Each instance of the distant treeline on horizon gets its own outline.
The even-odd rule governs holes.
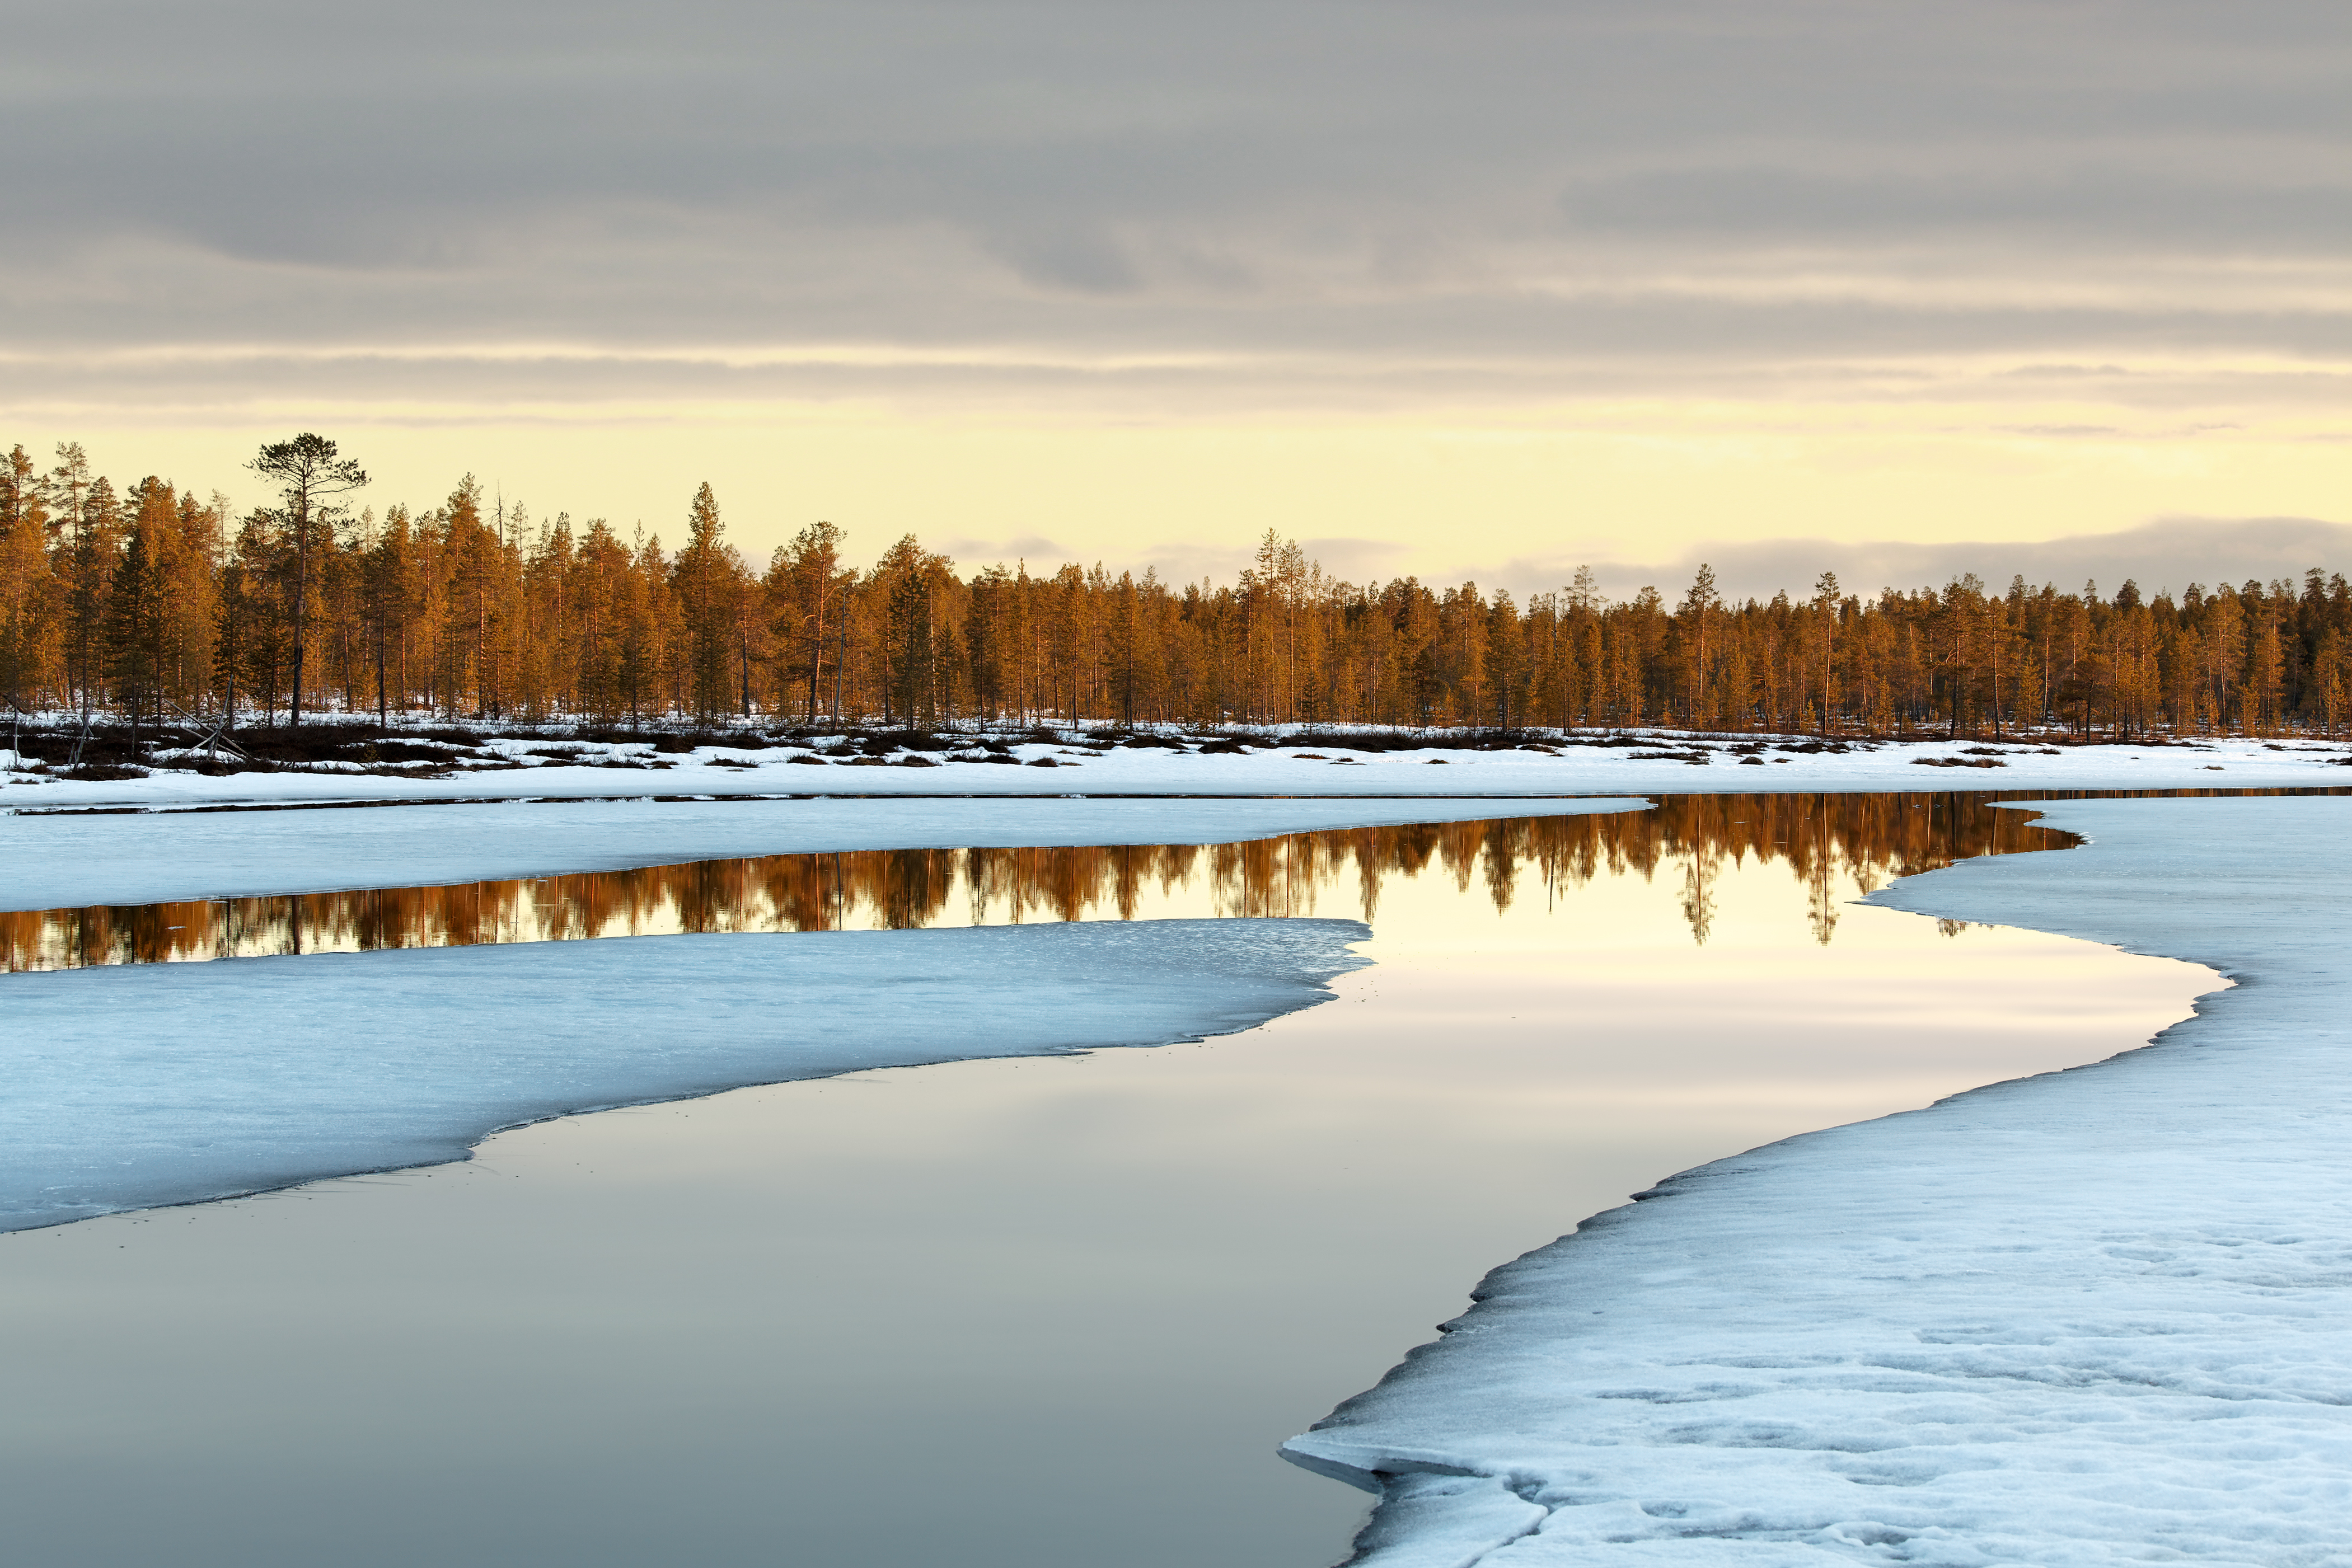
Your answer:
[[[308,434],[266,447],[253,464],[281,498],[240,516],[151,475],[120,491],[69,442],[46,471],[18,445],[0,466],[0,691],[18,712],[110,710],[140,724],[178,711],[299,723],[304,710],[537,720],[767,717],[778,722],[1274,723],[1975,734],[2059,727],[2084,736],[2339,729],[2352,689],[2352,583],[2315,567],[2298,581],[2224,583],[2148,599],[2128,580],[2113,594],[1961,578],[1942,587],[1850,593],[1826,572],[1801,597],[1725,601],[1708,568],[1671,604],[1654,587],[1611,602],[1588,571],[1521,604],[1474,584],[1345,583],[1270,529],[1238,581],[1177,584],[1068,563],[1049,574],[995,564],[965,576],[908,534],[862,572],[842,563],[843,529],[817,522],[756,564],[727,543],[718,501],[706,483],[685,507],[683,546],[487,504],[471,475],[431,508],[353,507],[365,476],[329,441]]]

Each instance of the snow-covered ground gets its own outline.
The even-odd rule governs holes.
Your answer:
[[[302,769],[217,776],[164,769],[122,780],[74,780],[15,767],[16,754],[0,750],[0,810],[310,801],[797,794],[906,796],[1493,796],[1752,790],[1889,790],[1946,788],[2105,789],[2352,785],[2352,747],[2326,741],[2219,739],[2174,745],[2056,747],[2009,741],[1840,742],[1829,749],[1802,737],[1702,737],[1661,734],[1497,749],[1433,748],[1362,752],[1304,735],[1243,752],[1067,742],[1004,744],[997,761],[975,747],[875,758],[824,758],[819,751],[846,749],[838,738],[767,748],[706,747],[686,753],[656,752],[653,741],[611,744],[487,739],[429,768],[370,772],[352,763],[318,763]]]
[[[2084,801],[2048,806],[2046,821],[2089,837],[2076,851],[1968,861],[1882,891],[1876,902],[1937,915],[2036,927],[2209,964],[2239,981],[2148,1047],[2094,1066],[1980,1089],[1916,1112],[1802,1136],[1687,1172],[1487,1277],[1471,1312],[1285,1451],[1306,1467],[1386,1491],[1358,1561],[1381,1568],[1624,1563],[2092,1564],[2187,1561],[2282,1567],[2352,1562],[2352,990],[2344,946],[2352,897],[2352,800],[2293,798]]]
[[[0,1231],[51,1225],[97,1214],[269,1189],[315,1178],[455,1160],[495,1128],[598,1107],[688,1097],[740,1086],[888,1066],[1171,1042],[1234,1031],[1328,998],[1328,979],[1365,963],[1348,950],[1369,931],[1352,921],[1238,919],[1064,925],[941,930],[624,938],[579,944],[383,952],[14,975],[5,977],[7,1029],[0,1033]]]
[[[248,811],[0,816],[0,910],[29,910],[435,884],[611,870],[752,855],[890,849],[1232,842],[1299,831],[1460,820],[1492,813],[1464,800],[1138,799],[828,799],[699,801],[564,800]],[[1508,814],[1545,816],[1646,810],[1643,800],[1513,800]]]

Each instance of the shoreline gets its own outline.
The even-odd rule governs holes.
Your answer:
[[[545,1123],[493,1139],[468,1163],[0,1238],[20,1348],[12,1376],[18,1538],[133,1562],[159,1552],[94,1548],[158,1530],[189,1568],[544,1560],[595,1564],[803,1559],[856,1568],[952,1561],[984,1568],[1076,1568],[1111,1556],[1136,1568],[1296,1568],[1338,1557],[1367,1500],[1273,1460],[1273,1444],[1454,1310],[1481,1270],[1670,1169],[1796,1129],[1924,1103],[1955,1087],[2096,1058],[2185,1010],[2198,975],[2014,931],[1940,935],[1930,921],[1850,905],[1832,947],[1809,928],[1807,885],[1778,863],[1725,867],[1713,939],[1693,943],[1676,875],[1646,876],[1635,862],[1549,901],[1542,869],[1521,856],[1508,911],[1441,862],[1381,891],[1370,967],[1334,979],[1335,1000],[1202,1045],[914,1067]],[[1921,1028],[1890,1042],[1881,1019],[1925,1000]],[[1341,915],[1360,883],[1342,867],[1333,880]],[[1979,1028],[1987,1008],[2023,1026],[2019,1035]]]
[[[1361,1561],[1386,1568],[1475,1562],[1506,1543],[1528,1561],[1584,1561],[1611,1543],[1732,1541],[2031,1540],[2030,1556],[2080,1543],[2040,1519],[2097,1520],[2095,1538],[2207,1539],[2217,1560],[2315,1564],[2352,1531],[2315,1501],[2319,1468],[2285,1461],[2250,1479],[2226,1458],[2177,1451],[2180,1433],[2213,1430],[2203,1403],[2224,1400],[2237,1442],[2352,1461],[2352,1418],[2309,1412],[2328,1388],[2352,1388],[2352,1304],[2298,1343],[2239,1262],[2287,1270],[2306,1305],[2342,1271],[2324,1250],[2331,1204],[2352,1204],[2352,1170],[2326,1169],[2329,1113],[2352,1111],[2352,1092],[2329,1090],[2330,1009],[2351,986],[2328,939],[2344,925],[2345,806],[2307,798],[2035,802],[2042,824],[2083,841],[2074,854],[1976,857],[1880,891],[1874,906],[2046,931],[2216,966],[2228,975],[2305,982],[2205,997],[2190,1021],[2098,1065],[1974,1089],[1920,1110],[1801,1135],[1685,1171],[1488,1276],[1473,1308],[1381,1382],[1285,1449],[1296,1464],[1382,1492]],[[2126,1461],[2099,1446],[2117,1421],[2134,1424],[2131,1458],[2173,1466],[2164,1483],[2191,1502],[2121,1503],[2102,1489]],[[1906,1432],[1914,1406],[1969,1405],[1966,1464],[1947,1465],[1955,1438]],[[2255,1322],[2263,1373],[2249,1384],[2216,1317]],[[2259,1170],[2285,1163],[2296,1173],[2284,1241],[2256,1232],[2281,1218]],[[2176,1407],[2085,1413],[2079,1401],[2148,1386]],[[2264,1535],[2265,1520],[2297,1511],[2318,1535]],[[89,819],[89,827],[173,827],[151,815]],[[2191,1105],[2226,1112],[2218,1134],[2183,1110],[2183,1074]],[[1757,1448],[1757,1422],[1804,1437]],[[2183,1249],[2209,1260],[2176,1289]],[[1823,1241],[1790,1228],[1790,1214],[1816,1216]],[[2102,1311],[2160,1327],[2103,1327]],[[2151,1343],[2181,1364],[2148,1371]]]
[[[1295,833],[1453,822],[1495,816],[1561,817],[1649,810],[1642,797],[1515,798],[1508,811],[1489,810],[1483,797],[1121,800],[824,797],[705,800],[456,800],[414,810],[410,801],[350,811],[329,809],[247,813],[116,810],[0,817],[0,912],[352,891],[569,875],[756,856],[930,849],[1023,849],[1147,843],[1237,844]]]
[[[2347,807],[2327,800],[2048,802],[2040,821],[2084,840],[2066,855],[1977,858],[1896,883],[1868,901],[1883,908],[2029,927],[2211,967],[2235,982],[2144,1047],[2092,1065],[1969,1091],[1922,1110],[1796,1137],[1685,1171],[1486,1277],[1472,1307],[1370,1389],[1284,1447],[1292,1461],[1382,1493],[1356,1559],[1367,1568],[1475,1563],[1507,1546],[1511,1563],[1711,1562],[1724,1550],[1833,1551],[1907,1542],[2009,1560],[2137,1560],[2135,1547],[2273,1568],[2337,1562],[2352,1533],[2339,1479],[2352,1453],[2352,1285],[2336,1218],[2352,1200],[2352,1165],[2339,1154],[2352,1096],[2342,1085]]]
[[[1695,736],[1674,732],[1412,746],[1391,737],[1377,750],[1351,750],[1343,737],[1212,740],[1193,750],[1173,741],[1122,744],[1072,734],[1062,739],[990,740],[997,751],[978,752],[970,737],[919,737],[919,748],[867,737],[887,755],[820,756],[854,747],[859,736],[688,745],[690,737],[574,745],[564,758],[518,740],[486,739],[435,774],[369,772],[358,763],[219,775],[165,769],[130,779],[68,779],[16,768],[16,753],[1,753],[0,813],[40,813],[67,808],[138,810],[446,801],[679,799],[1289,799],[1520,798],[1708,792],[1912,791],[1958,787],[2027,789],[2341,788],[2352,782],[2352,743],[2296,737],[2278,741],[2218,737],[2150,744],[1924,739],[1850,742],[1781,736]]]
[[[105,1214],[183,1206],[458,1160],[495,1132],[590,1111],[698,1099],[732,1089],[901,1066],[1187,1042],[1243,1030],[1331,998],[1330,980],[1369,962],[1353,950],[1370,935],[1360,921],[1307,918],[1097,922],[904,931],[726,934],[269,957],[206,963],[34,971],[7,977],[12,1037],[0,1044],[0,1232],[47,1228]],[[620,1032],[614,1022],[646,1016],[665,1020],[650,1040]]]

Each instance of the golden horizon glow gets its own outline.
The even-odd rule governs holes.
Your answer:
[[[2338,517],[2352,473],[2352,434],[2323,413],[2125,408],[2095,401],[1764,403],[1720,399],[1593,400],[1552,406],[1363,413],[1306,412],[1249,419],[1076,420],[1045,412],[906,413],[877,399],[817,403],[687,402],[632,411],[551,402],[494,409],[301,402],[289,399],[229,410],[47,410],[26,449],[46,463],[53,440],[78,440],[119,486],[152,472],[248,507],[262,497],[240,465],[258,444],[303,427],[333,436],[376,476],[366,503],[431,507],[468,471],[540,519],[560,512],[673,536],[697,484],[717,489],[735,543],[755,559],[820,517],[847,528],[858,560],[911,531],[970,568],[1025,555],[1034,565],[1071,559],[1190,579],[1244,555],[1265,532],[1346,543],[1381,576],[1475,577],[1523,590],[1577,559],[1649,566],[1712,544],[1781,539],[2023,542],[2116,532],[2164,517]]]

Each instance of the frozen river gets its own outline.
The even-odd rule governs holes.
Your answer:
[[[1430,1336],[1483,1273],[1673,1172],[1794,1133],[1922,1104],[1960,1088],[2106,1057],[2187,1013],[2209,971],[2014,929],[1963,926],[1848,902],[1895,874],[2052,839],[1971,796],[1664,798],[1660,810],[1356,829],[1218,846],[891,851],[767,857],[433,887],[6,915],[9,968],[59,969],[270,953],[294,969],[367,949],[579,943],[580,956],[669,948],[593,938],[677,931],[793,943],[812,931],[1303,916],[1368,924],[1367,967],[1331,980],[1335,998],[1197,1045],[903,1067],[544,1123],[496,1136],[470,1162],[0,1236],[0,1488],[27,1561],[204,1564],[490,1563],[1316,1568],[1344,1556],[1365,1499],[1278,1461],[1273,1448]],[[599,996],[611,1030],[660,1034],[674,1019]]]

